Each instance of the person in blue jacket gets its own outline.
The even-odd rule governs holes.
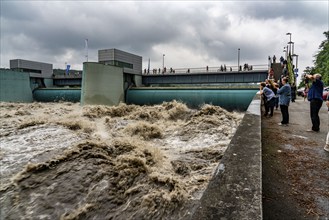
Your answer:
[[[279,96],[279,103],[282,116],[282,121],[279,123],[277,123],[281,126],[288,126],[289,122],[289,113],[288,109],[291,98],[291,88],[286,77],[284,77],[282,78],[282,82],[283,86],[277,91],[277,93]]]
[[[310,101],[310,113],[312,124],[312,129],[306,131],[320,132],[320,123],[319,112],[322,106],[323,102],[323,98],[322,98],[324,86],[324,84],[321,80],[321,75],[319,74],[316,74],[312,75],[306,75],[305,77],[308,79],[312,80],[312,85],[309,90],[308,95],[308,101]]]
[[[265,82],[262,82],[260,85],[260,93],[263,97],[264,100],[265,112],[264,116],[267,117],[272,117],[273,115],[275,103],[275,95],[273,91],[269,88],[267,87]],[[271,113],[268,115],[269,111]]]

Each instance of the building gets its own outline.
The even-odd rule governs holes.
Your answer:
[[[10,69],[20,72],[25,72],[29,73],[30,77],[33,78],[52,78],[53,70],[53,65],[48,63],[39,62],[26,60],[18,59],[12,59],[14,60],[10,60]]]
[[[136,55],[116,49],[112,48],[114,49],[108,49],[98,50],[98,62],[105,65],[110,65],[124,68],[124,72],[129,72],[133,74],[141,74],[142,72],[142,57],[137,55]]]

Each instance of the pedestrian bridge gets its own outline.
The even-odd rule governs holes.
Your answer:
[[[220,69],[216,70],[194,69],[192,70],[188,69],[184,72],[180,71],[158,74],[143,74],[142,81],[145,86],[155,85],[176,84],[210,84],[233,83],[255,83],[263,81],[267,78],[268,74],[267,66],[262,66],[261,68],[250,70],[246,70],[238,71],[240,70],[230,71],[221,71]]]
[[[142,81],[143,85],[148,86],[154,85],[161,86],[175,84],[195,85],[202,84],[204,85],[209,84],[209,85],[231,83],[255,83],[263,81],[267,78],[268,73],[268,69],[267,65],[255,65],[250,69],[240,68],[240,71],[236,66],[223,69],[219,67],[199,68],[185,68],[171,69],[167,71],[153,71],[153,73],[146,73],[142,74]],[[59,86],[81,86],[82,79],[82,75],[53,75],[53,81],[54,85]],[[127,68],[123,68],[123,73],[128,74],[139,75],[140,73],[133,72],[132,70]]]

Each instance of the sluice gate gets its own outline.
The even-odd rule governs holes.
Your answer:
[[[146,87],[141,87],[137,88],[131,88],[126,91],[126,104],[147,105],[161,104],[163,101],[169,102],[173,100],[182,102],[193,108],[197,108],[204,104],[210,104],[223,107],[228,110],[234,110],[245,111],[258,90],[254,89],[230,89],[208,88],[189,88],[153,87],[152,88]],[[62,101],[79,102],[81,95],[81,89],[36,89],[33,93],[33,100],[41,102],[55,102]]]
[[[187,88],[179,87],[181,88],[161,87],[158,88],[155,87],[151,88],[135,88],[127,90],[126,99],[126,103],[129,104],[147,105],[160,104],[165,101],[169,102],[173,100],[180,101],[187,104],[190,107],[195,108],[199,107],[204,104],[210,104],[222,107],[229,110],[236,110],[245,111],[248,107],[251,101],[255,95],[257,91],[256,89],[229,89],[207,88],[206,87],[200,88]]]

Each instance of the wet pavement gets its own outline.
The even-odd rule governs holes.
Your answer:
[[[329,153],[323,150],[329,125],[329,117],[326,105],[324,102],[319,114],[321,122],[320,132],[308,132],[312,125],[310,117],[310,104],[299,96],[296,101],[289,106],[290,122],[289,126],[279,126],[278,124],[281,120],[281,111],[276,109],[273,118],[266,118],[262,116],[262,175],[263,219],[329,219]]]

